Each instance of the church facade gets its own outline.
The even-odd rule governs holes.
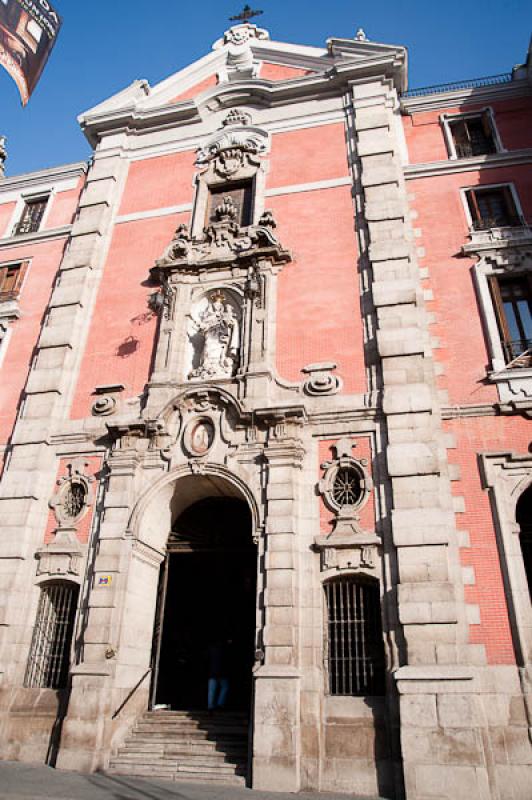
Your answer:
[[[283,791],[318,790],[413,800],[524,800],[532,794],[531,746],[532,714],[532,462],[528,424],[532,411],[532,229],[532,59],[506,76],[408,92],[406,49],[365,39],[329,39],[323,49],[272,41],[267,31],[246,21],[227,30],[208,55],[153,87],[141,79],[78,118],[94,152],[92,161],[0,179],[0,446],[4,464],[0,484],[0,757],[88,771],[112,769],[154,775],[157,725],[205,725],[209,649],[222,643],[231,652],[227,720],[247,720],[243,779],[254,788]],[[176,746],[167,775],[198,777]],[[224,778],[217,762],[203,759],[203,778]],[[130,744],[141,729],[145,750]]]

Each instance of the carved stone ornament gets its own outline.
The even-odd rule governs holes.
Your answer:
[[[309,396],[328,396],[336,394],[341,390],[343,383],[340,377],[335,375],[331,374],[336,368],[336,363],[332,362],[322,362],[308,365],[301,370],[309,376],[303,384],[303,389]]]
[[[196,163],[199,166],[207,165],[214,161],[215,170],[221,177],[226,178],[232,177],[241,169],[249,163],[257,165],[259,156],[267,152],[269,145],[269,136],[267,132],[248,123],[249,115],[245,115],[241,112],[232,112],[223,122],[223,127],[207,140],[204,146],[198,149]]]
[[[37,562],[37,575],[50,577],[77,577],[81,575],[82,559],[82,549],[73,529],[67,528],[60,528],[52,542],[39,549],[35,554]]]
[[[363,542],[351,543],[337,541],[333,542],[323,536],[315,539],[315,549],[321,552],[321,567],[323,571],[332,570],[375,570],[378,565],[378,537],[369,538]]]
[[[248,266],[258,260],[266,260],[274,264],[284,264],[291,260],[290,253],[282,248],[273,232],[275,225],[271,212],[265,212],[257,224],[244,227],[239,226],[234,220],[234,211],[232,199],[226,196],[221,202],[214,212],[215,221],[205,228],[201,237],[191,237],[186,226],[179,226],[172,241],[151,272],[152,277],[164,286],[169,288],[168,275],[174,272],[191,273],[210,268],[220,270],[220,263],[237,262],[238,266]]]
[[[94,402],[92,406],[92,414],[96,416],[108,416],[113,414],[116,412],[117,404],[116,398],[110,395],[100,395]]]
[[[194,457],[203,457],[210,451],[215,440],[215,429],[213,421],[208,417],[201,417],[190,420],[185,429],[183,436],[183,446],[188,455]]]
[[[333,461],[325,462],[322,466],[325,472],[318,485],[319,491],[323,498],[325,504],[335,515],[333,535],[355,535],[363,533],[359,523],[359,511],[368,501],[370,492],[373,486],[372,481],[366,470],[367,459],[356,460],[352,455],[352,449],[356,446],[352,440],[343,437],[335,445],[336,457]]]
[[[238,366],[241,341],[240,331],[242,314],[240,305],[232,294],[219,289],[198,300],[189,315],[188,335],[192,349],[191,369],[188,375],[189,379],[197,378],[203,380],[220,377],[232,377]]]
[[[88,463],[80,458],[67,464],[68,474],[57,481],[59,489],[50,501],[49,505],[53,510],[60,528],[72,526],[78,522],[91,506],[93,501],[92,484],[95,478],[87,473]]]
[[[223,39],[219,40],[213,45],[213,49],[227,48],[226,65],[219,71],[219,78],[220,82],[256,77],[259,67],[259,62],[254,60],[251,44],[252,40],[266,40],[270,39],[268,31],[248,22],[234,26],[225,32]]]
[[[252,122],[252,115],[237,108],[231,110],[223,120],[222,122],[222,126],[232,126],[236,125],[249,126]]]

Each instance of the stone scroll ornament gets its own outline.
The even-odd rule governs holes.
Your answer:
[[[196,315],[189,315],[189,335],[194,351],[194,358],[193,368],[189,374],[189,378],[207,379],[215,377],[231,377],[237,368],[240,348],[240,322],[233,304],[229,301],[223,291],[217,290],[209,296],[207,306]]]
[[[87,473],[88,463],[80,458],[67,464],[67,474],[57,481],[59,489],[50,501],[49,505],[53,510],[60,528],[73,526],[77,523],[91,506],[93,501],[93,493],[91,485],[95,478]]]
[[[323,464],[324,474],[318,485],[319,491],[323,498],[325,504],[335,515],[333,535],[354,535],[363,533],[360,524],[360,510],[367,503],[373,484],[371,478],[365,468],[367,464],[367,459],[355,459],[351,453],[355,444],[350,439],[342,438],[335,444],[336,458]]]

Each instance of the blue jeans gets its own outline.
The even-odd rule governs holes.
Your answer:
[[[225,706],[229,689],[229,680],[226,678],[209,678],[208,683],[208,709],[213,710],[217,708],[222,708]]]

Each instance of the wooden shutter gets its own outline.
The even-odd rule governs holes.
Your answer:
[[[6,265],[0,268],[0,300],[13,299],[18,296],[28,264],[29,262],[25,261],[17,264]]]

